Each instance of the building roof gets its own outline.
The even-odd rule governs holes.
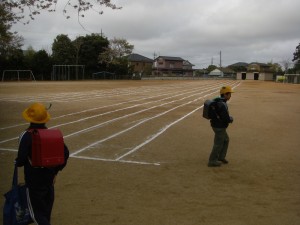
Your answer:
[[[147,62],[152,63],[154,60],[151,59],[138,54],[133,53],[133,54],[128,55],[128,59],[129,61],[140,62]]]
[[[264,67],[270,67],[272,66],[265,63],[253,62],[249,64],[249,66],[254,65],[258,65]]]
[[[239,62],[232,64],[227,67],[238,67],[242,66],[246,67],[250,64],[243,62]]]
[[[184,60],[183,65],[186,66],[195,66],[195,65],[191,63],[187,60]]]
[[[217,68],[213,70],[209,73],[209,75],[216,76],[221,76],[225,74],[232,74],[236,72],[231,69],[227,67],[225,68]]]
[[[208,74],[211,76],[222,76],[223,74],[223,72],[219,69],[217,68],[213,70]]]
[[[166,56],[160,56],[155,59],[162,58],[168,61],[183,61],[185,60],[180,57],[176,57]]]
[[[217,68],[220,70],[224,73],[235,73],[235,71],[228,67],[223,67],[225,68]]]

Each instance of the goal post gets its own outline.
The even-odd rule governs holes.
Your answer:
[[[51,80],[78,80],[81,78],[83,81],[84,79],[85,65],[53,65],[53,69],[51,77]]]
[[[4,70],[2,74],[2,82],[6,80],[10,81],[14,81],[16,80],[18,81],[23,80],[27,80],[36,81],[32,71],[30,70]]]

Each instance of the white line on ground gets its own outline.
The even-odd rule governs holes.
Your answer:
[[[81,130],[77,132],[72,133],[68,135],[63,136],[66,138],[67,138],[74,135],[92,130],[105,125],[106,124],[122,119],[130,116],[135,115],[139,113],[146,112],[144,111],[150,110],[154,108],[159,107],[163,105],[164,105],[163,103],[162,105],[154,106],[147,109],[142,110],[134,113],[129,114],[116,118],[112,120],[107,121],[103,123],[95,125],[85,129]],[[16,140],[20,137],[16,137],[9,139],[0,141],[0,144],[3,143],[15,140]],[[195,91],[193,91],[189,91],[182,94],[191,93]],[[175,99],[174,101],[173,101],[166,103],[165,104],[169,104],[175,102]],[[157,101],[161,101],[172,97],[168,97],[167,98],[159,100]],[[57,127],[56,128],[60,126],[61,125],[58,125],[51,128]],[[183,100],[185,98],[183,98],[179,100],[176,100],[177,101]],[[73,121],[69,123],[74,123],[77,121]],[[191,96],[185,97],[187,98],[192,96],[194,95],[189,95]],[[178,95],[174,95],[177,96],[182,95],[180,94]],[[208,89],[209,87],[205,88]],[[215,86],[217,85],[216,83]],[[198,89],[197,87],[196,89]],[[211,88],[210,90],[212,90]],[[201,93],[203,93],[202,91]],[[198,92],[197,94],[199,94]],[[175,96],[171,96],[173,97]]]
[[[146,122],[150,120],[154,119],[163,115],[180,107],[182,107],[188,104],[190,104],[212,94],[212,93],[209,93],[209,94],[202,96],[198,98],[182,104],[165,111],[161,113],[155,115],[155,116],[147,118],[141,121],[130,127],[116,133],[103,139],[99,140],[88,145],[78,150],[71,154],[73,156],[78,154],[94,146],[99,144],[116,137]],[[216,88],[209,89],[211,90],[200,92],[203,93],[207,92],[214,89]],[[215,93],[218,91],[214,91],[216,92],[212,92]],[[98,126],[97,124],[96,126]]]
[[[134,148],[121,156],[120,156],[115,160],[119,160],[135,152],[141,148],[155,139],[162,134],[167,130],[185,118],[192,114],[196,111],[204,107],[203,106],[203,105],[193,110],[187,114],[176,120],[169,124],[163,128],[157,133],[153,135],[148,139],[144,142]],[[234,89],[240,85],[240,83],[237,84],[237,85],[232,88]],[[205,97],[209,95],[206,95],[202,97]],[[219,91],[214,92],[215,93]]]
[[[15,149],[3,148],[0,148],[0,151],[8,151],[17,152],[19,150]]]
[[[133,164],[148,165],[153,165],[158,166],[161,164],[158,162],[153,163],[149,162],[134,161],[126,160],[119,160],[107,159],[94,157],[78,156],[70,156],[73,158],[83,159],[92,160],[101,161],[110,162],[114,162],[129,163]]]
[[[182,99],[173,100],[169,102],[164,103],[159,105],[151,106],[153,107],[148,108],[138,111],[128,114],[118,117],[115,118],[101,123],[95,125],[72,133],[64,136],[66,138],[82,133],[84,133],[95,129],[103,126],[106,124],[117,121],[122,119],[127,118],[134,115],[139,114],[143,112],[145,112],[155,108],[159,107],[176,102],[176,101],[180,101],[193,96],[210,91],[213,89],[209,89],[209,90],[198,93],[186,97],[180,98]],[[162,100],[158,100],[155,102],[160,101]]]
[[[116,159],[106,159],[93,157],[79,156],[74,155],[79,153],[79,151],[76,152],[70,155],[70,157],[82,159],[96,160],[101,161],[115,162],[130,163],[146,165],[160,165],[160,163],[159,163],[140,162],[136,161],[123,160],[121,159],[135,152],[142,147],[155,139],[171,127],[196,111],[203,107],[203,105],[199,107],[198,107],[180,118],[164,127],[157,133],[151,136],[152,137],[146,140],[146,141],[132,149],[123,155],[119,157]],[[167,113],[169,111],[174,110],[174,109],[198,100],[212,94],[217,92],[213,92],[191,101],[185,104],[183,104],[172,109],[164,112],[163,114]],[[0,148],[0,150],[17,152],[15,151],[18,151],[16,149]],[[143,123],[153,118],[146,118],[137,124],[132,127],[136,127],[138,125],[142,122]],[[233,89],[239,86],[241,83],[239,82],[238,84],[233,87]],[[118,136],[120,133],[124,133],[122,132],[124,131],[117,133],[118,135],[112,135],[114,136]],[[161,114],[159,114],[153,117],[154,118],[159,117],[157,116]],[[90,147],[95,144],[94,142],[92,145],[86,147]]]
[[[110,107],[116,106],[129,103],[132,102],[140,101],[152,98],[159,97],[173,93],[174,93],[174,89],[171,90],[173,91],[167,92],[169,93],[155,95],[153,96],[140,98],[132,100],[109,105],[97,107],[72,113],[66,114],[59,116],[51,118],[51,120],[59,119],[64,117],[71,116],[75,115],[92,111]],[[19,126],[24,126],[29,124],[27,123],[20,123],[22,124],[13,125],[5,127],[0,128],[0,130],[1,130],[18,127]],[[134,93],[132,94],[141,94],[149,92],[153,92],[153,89],[148,90],[139,92],[137,91]],[[168,89],[168,88],[164,87],[167,89],[161,89],[153,88],[157,91],[154,92],[160,92],[162,90],[166,91],[164,90]],[[120,95],[121,94],[117,93],[114,95],[108,97],[115,97]],[[195,88],[190,90],[192,90],[196,89],[196,91],[199,87]],[[124,94],[127,95],[129,95],[133,93],[128,93],[130,94]],[[93,96],[93,100],[95,97],[96,96]],[[170,88],[174,86],[170,86],[169,88]],[[123,93],[122,96],[124,96],[124,95]],[[90,95],[89,97],[91,97]]]
[[[99,161],[112,162],[117,162],[133,164],[148,165],[153,165],[158,166],[161,164],[158,162],[145,162],[139,161],[121,160],[107,159],[94,157],[78,156],[70,156],[70,158],[75,158],[89,160]],[[18,152],[18,150],[16,149],[0,148],[0,151],[7,151],[14,152]]]

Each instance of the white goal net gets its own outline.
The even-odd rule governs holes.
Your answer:
[[[31,70],[4,70],[2,74],[2,82],[5,81],[35,81],[35,78]]]
[[[51,77],[51,80],[77,80],[81,79],[84,80],[85,65],[53,65],[53,69]]]

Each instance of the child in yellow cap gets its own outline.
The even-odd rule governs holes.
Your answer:
[[[231,97],[231,93],[235,93],[230,86],[225,86],[220,89],[220,97],[213,99],[216,103],[216,113],[214,117],[210,120],[211,126],[215,134],[213,147],[209,158],[208,167],[218,167],[222,164],[229,164],[226,158],[229,141],[229,137],[226,130],[229,124],[233,122],[233,118],[229,114],[227,103]]]
[[[32,143],[32,138],[31,131],[35,129],[47,129],[46,124],[50,119],[50,115],[44,105],[40,103],[34,103],[24,110],[22,114],[25,120],[30,123],[29,127],[21,134],[19,140],[19,144],[18,155],[16,159],[16,165],[19,167],[24,167],[24,171],[25,183],[27,187],[29,195],[28,196],[28,205],[30,210],[30,214],[33,220],[37,224],[50,225],[50,221],[51,213],[54,201],[54,183],[56,175],[66,166],[69,155],[69,151],[66,145],[64,145],[64,156],[65,160],[64,164],[57,166],[49,168],[41,167],[34,167],[31,165]]]

